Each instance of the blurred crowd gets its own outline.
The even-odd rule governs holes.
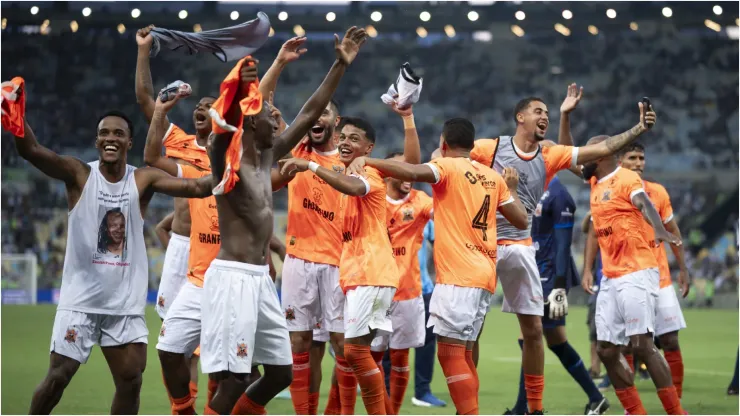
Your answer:
[[[342,114],[368,118],[378,131],[378,142],[374,151],[380,157],[402,145],[403,122],[380,101],[380,96],[397,77],[400,65],[407,61],[424,80],[420,101],[414,108],[424,159],[437,147],[442,122],[450,117],[463,116],[473,120],[479,138],[514,133],[513,106],[521,97],[535,95],[549,103],[551,121],[548,137],[557,140],[560,103],[571,81],[584,86],[584,98],[572,118],[573,136],[579,145],[596,134],[616,134],[638,122],[638,101],[644,96],[650,97],[659,115],[659,125],[645,144],[650,155],[650,171],[700,171],[710,169],[738,169],[738,49],[736,40],[673,30],[668,26],[648,35],[631,31],[588,37],[570,38],[557,35],[544,39],[515,38],[484,42],[424,39],[391,35],[371,39],[343,79],[336,95]],[[47,36],[4,31],[1,68],[4,77],[24,76],[27,90],[27,119],[41,142],[56,152],[74,155],[86,161],[95,159],[95,120],[102,111],[113,108],[125,112],[135,121],[134,146],[129,157],[130,164],[141,165],[147,126],[134,96],[134,78],[137,49],[133,30],[121,35],[111,29],[90,29]],[[66,237],[66,198],[63,185],[39,176],[19,157],[7,132],[2,133],[2,253],[36,252],[40,260],[39,288],[59,285]],[[188,56],[178,51],[164,51],[150,61],[155,89],[179,79],[191,84],[195,96],[175,106],[169,119],[191,132],[191,114],[199,95],[217,95],[219,83],[232,67],[211,56]],[[286,67],[279,80],[275,101],[289,123],[326,74],[334,57],[329,34],[309,35],[306,54]],[[690,259],[694,272],[720,290],[737,286],[736,217],[727,223],[732,241],[720,255],[715,246],[693,250]],[[711,184],[685,182],[667,183],[677,218],[692,218],[710,211],[722,198]],[[157,196],[148,211],[146,236],[150,254],[152,288],[156,288],[163,253],[152,228],[172,207],[170,198]],[[278,33],[256,54],[263,72],[267,69],[287,36]],[[587,188],[576,190],[580,211],[587,211]],[[274,199],[277,210],[286,208],[284,191]],[[580,251],[578,236],[574,252]]]

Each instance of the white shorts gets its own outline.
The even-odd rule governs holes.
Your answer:
[[[168,309],[187,280],[188,265],[190,245],[189,238],[178,234],[172,233],[165,255],[161,278],[157,295],[157,300],[155,308],[161,319],[165,320]]]
[[[598,341],[605,341],[617,345],[628,345],[630,336],[654,333],[659,284],[659,274],[657,268],[652,268],[631,273],[618,278],[603,278],[600,286],[596,304],[595,321]]]
[[[198,346],[200,342],[201,332],[201,304],[203,289],[188,281],[180,291],[171,306],[160,330],[158,343],[156,347],[159,350],[173,353],[184,354],[189,358]]]
[[[310,262],[288,255],[285,260],[282,271],[282,284],[281,301],[289,331],[307,331],[319,328],[338,333],[344,332],[343,314],[345,297],[339,284],[339,271],[338,267],[330,265]]]
[[[291,345],[285,318],[282,313],[275,286],[269,274],[269,265],[254,265],[238,262],[215,259],[206,272],[202,298],[201,364],[202,372],[207,374],[225,371],[236,373],[250,373],[253,365],[261,364],[272,365],[292,365]]]
[[[345,339],[361,337],[369,334],[372,330],[376,330],[380,333],[389,333],[393,331],[392,322],[390,318],[390,308],[396,289],[392,287],[359,286],[347,291],[344,309],[345,325]]]
[[[655,327],[655,335],[659,336],[686,328],[686,324],[678,299],[675,288],[672,285],[659,289],[656,314]]]
[[[330,335],[329,331],[322,328],[323,329],[314,329],[313,332],[313,336],[312,338],[314,342],[321,342],[325,343],[330,341]]]
[[[484,289],[458,286],[445,284],[437,284],[434,288],[429,307],[430,316],[426,327],[434,327],[433,332],[440,336],[466,341],[475,341],[479,334],[485,317],[490,307],[492,297],[492,293]]]
[[[132,315],[113,315],[95,314],[66,310],[57,310],[54,322],[51,339],[50,352],[55,352],[84,364],[88,359],[95,344],[105,347],[110,347],[136,343],[148,343],[148,330],[144,316]]]
[[[376,336],[371,345],[371,350],[376,351],[384,351],[390,347],[392,349],[404,349],[417,348],[423,346],[426,334],[425,323],[425,311],[423,297],[419,297],[407,300],[397,301],[393,301],[390,308],[393,331],[391,334],[384,334]]]
[[[512,244],[510,245],[497,245],[497,262],[496,273],[504,294],[502,309],[503,312],[526,315],[544,316],[544,302],[543,291],[536,259],[536,251],[533,245]]]

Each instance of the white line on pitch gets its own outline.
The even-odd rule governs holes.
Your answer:
[[[690,373],[708,375],[723,376],[732,377],[732,372],[726,372],[709,370],[699,369],[685,368],[684,370],[686,373]],[[516,363],[521,362],[521,357],[487,357],[483,359],[501,362],[505,362]],[[560,362],[546,361],[545,365],[560,365]]]

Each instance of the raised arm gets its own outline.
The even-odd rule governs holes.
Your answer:
[[[172,224],[174,217],[175,213],[173,211],[169,214],[157,224],[155,228],[155,232],[158,238],[164,249],[167,249],[170,238],[170,232],[172,228]]]
[[[684,298],[688,295],[691,281],[690,280],[689,272],[685,262],[684,249],[680,246],[671,244],[670,247],[679,265],[679,286],[681,286],[682,291],[682,295]],[[681,232],[675,218],[673,218],[665,224],[666,230],[681,240]]]
[[[310,169],[313,172],[320,178],[335,189],[344,194],[352,196],[364,196],[370,191],[366,181],[358,177],[340,174],[332,170],[327,169],[320,166],[314,162],[310,162],[304,159],[296,158],[284,159],[279,161],[280,171],[281,175],[286,176],[293,176],[299,172],[303,172]]]
[[[156,101],[153,115],[151,119],[144,150],[144,160],[147,165],[160,169],[173,176],[178,176],[178,167],[176,161],[167,157],[162,154],[163,141],[169,124],[167,117],[169,111],[179,99],[179,96],[162,104],[159,96]]]
[[[346,69],[356,57],[359,49],[366,40],[367,35],[363,29],[359,29],[354,26],[348,30],[340,43],[337,35],[335,35],[335,51],[337,58],[323,82],[304,105],[295,119],[285,131],[274,141],[273,148],[274,162],[284,157],[301,139],[316,122],[331,99]]]
[[[633,205],[640,210],[643,216],[653,228],[656,240],[661,241],[666,241],[671,244],[680,245],[681,243],[680,239],[666,230],[659,214],[645,192],[639,192],[634,195],[631,198]]]
[[[287,64],[296,60],[308,50],[303,47],[306,41],[306,37],[294,37],[285,42],[282,46],[271,66],[263,76],[260,83],[259,90],[264,97],[268,97],[275,92],[278,80],[281,73]]]
[[[640,111],[640,122],[629,130],[615,136],[611,136],[605,140],[598,143],[584,146],[578,148],[577,165],[582,165],[616,153],[624,146],[634,141],[656,123],[656,115],[652,108],[643,115],[643,103],[638,103]]]
[[[363,158],[356,158],[348,169],[348,173],[362,174],[364,165],[373,167],[379,171],[385,177],[391,177],[405,181],[416,182],[435,183],[438,181],[434,171],[431,167],[425,164],[413,164],[385,159]]]
[[[151,198],[151,194],[156,192],[175,197],[190,198],[204,198],[212,195],[212,189],[214,185],[213,176],[209,175],[196,179],[187,179],[174,177],[159,169],[150,167],[136,169],[136,178],[138,188],[143,196],[141,200],[147,200]]]
[[[38,143],[36,136],[28,123],[24,121],[25,127],[25,137],[15,137],[15,146],[20,156],[31,163],[35,167],[48,176],[54,179],[64,181],[68,189],[76,188],[81,191],[88,176],[90,171],[89,166],[78,159],[70,156],[63,156],[58,154]]]
[[[154,90],[150,67],[150,53],[153,41],[153,37],[150,33],[154,26],[154,25],[138,30],[136,36],[136,41],[138,46],[138,50],[135,81],[135,90],[137,102],[147,121],[151,123],[154,113],[155,107]]]
[[[571,112],[576,108],[582,97],[583,89],[582,86],[579,90],[575,82],[567,87],[568,88],[566,97],[561,105],[558,142],[561,145],[574,146],[574,141],[571,132],[570,125],[570,121],[569,117]]]
[[[402,110],[397,107],[396,103],[392,103],[391,106],[392,111],[401,116],[404,126],[404,161],[410,164],[419,164],[421,161],[421,152],[418,134],[415,123],[412,106]]]

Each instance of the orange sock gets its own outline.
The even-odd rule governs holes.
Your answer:
[[[341,412],[341,406],[340,401],[339,388],[337,384],[332,384],[330,390],[328,400],[325,411],[324,410],[324,415],[339,415]]]
[[[191,380],[189,384],[190,394],[194,401],[197,399],[198,391],[198,387],[197,383],[196,383],[192,381]]]
[[[196,415],[194,407],[195,399],[188,395],[182,398],[177,399],[173,398],[172,401],[173,403],[171,407],[172,413],[174,415]]]
[[[627,388],[621,389],[614,389],[617,396],[628,415],[648,415],[642,403],[636,388],[633,384],[633,386]]]
[[[542,405],[544,386],[544,375],[534,375],[524,374],[525,387],[528,406],[530,413],[543,410],[543,403]]]
[[[466,350],[465,355],[466,361],[473,374],[475,381],[476,385],[476,389],[477,397],[479,394],[479,390],[480,384],[476,366],[473,357],[473,350]]]
[[[459,415],[479,414],[478,399],[475,390],[475,380],[465,357],[465,346],[461,345],[438,342],[438,358],[445,376],[450,394]]]
[[[293,379],[290,388],[291,398],[296,415],[304,415],[309,414],[309,395],[310,375],[309,352],[293,353]]]
[[[309,392],[308,413],[309,411],[308,415],[317,415],[319,397],[319,393],[317,392]]]
[[[684,410],[681,405],[675,386],[660,389],[658,389],[657,392],[665,410],[668,415],[683,415],[685,414]]]
[[[209,378],[208,382],[208,386],[207,399],[206,407],[210,406],[211,401],[218,388],[219,383],[216,381]]]
[[[635,373],[634,358],[633,354],[627,354],[623,356],[625,357],[625,359],[629,365],[630,368],[633,374]]]
[[[383,383],[384,395],[384,402],[386,415],[394,415],[392,404],[390,398],[388,391],[388,387],[385,383],[386,378],[385,376],[383,364],[382,362],[385,351],[371,351],[371,354],[380,372]]]
[[[336,357],[336,365],[335,369],[340,399],[341,415],[354,415],[354,411],[357,397],[357,381],[352,369],[347,362],[345,358],[340,357]]]
[[[204,413],[206,415],[217,415],[219,414],[212,409],[211,409],[209,405],[206,405]]]
[[[684,377],[684,366],[682,358],[681,350],[676,350],[674,351],[665,351],[665,358],[670,368],[672,376],[672,380],[679,398],[682,398],[682,388]]]
[[[403,402],[406,390],[408,386],[410,376],[409,359],[409,349],[391,349],[390,353],[391,359],[391,368],[390,383],[391,399],[393,414],[398,415]]]
[[[369,346],[363,346],[344,343],[345,360],[350,364],[360,386],[363,401],[368,415],[382,415],[386,413],[384,397],[387,393],[385,392],[384,383],[381,372],[372,356]]]
[[[246,393],[243,393],[240,397],[233,409],[230,415],[267,415],[266,411],[264,407],[254,402],[247,397]]]

